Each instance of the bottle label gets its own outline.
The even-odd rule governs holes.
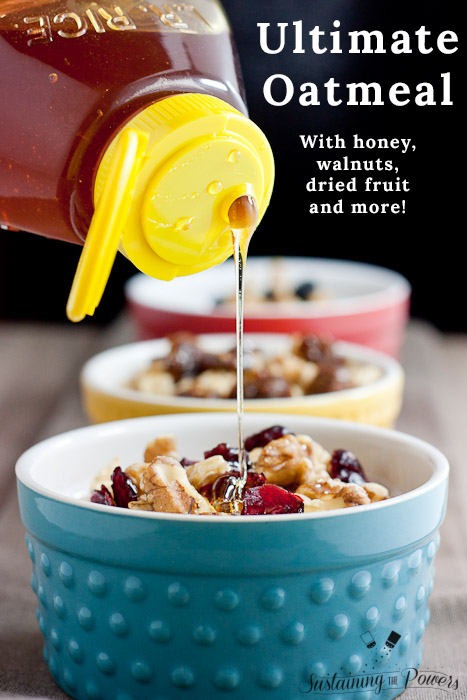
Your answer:
[[[121,0],[117,3],[99,2],[87,0],[70,0],[66,3],[51,2],[46,3],[35,0],[24,1],[16,0],[5,0],[0,10],[0,29],[13,29],[26,32],[29,45],[44,44],[61,39],[77,39],[89,33],[99,34],[123,32],[137,30],[170,33],[201,34],[216,34],[229,29],[223,11],[216,0],[196,0],[192,2],[178,2],[164,3],[145,0]]]

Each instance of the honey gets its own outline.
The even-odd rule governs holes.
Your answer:
[[[247,479],[247,461],[245,453],[245,446],[243,418],[244,412],[243,355],[243,328],[244,306],[244,277],[245,263],[249,241],[256,227],[258,219],[258,212],[255,197],[244,195],[235,200],[229,209],[228,215],[232,233],[234,253],[236,289],[236,345],[237,389],[238,448],[240,474],[234,489],[230,490],[227,496],[230,500],[232,513],[241,512],[242,495]],[[225,509],[224,504],[221,509]]]
[[[228,24],[220,5],[212,0],[197,0],[193,3],[160,3],[141,0],[120,0],[116,3],[87,0],[3,0],[0,4],[0,63],[2,69],[0,95],[0,225],[82,244],[88,231],[94,209],[93,185],[102,154],[119,129],[133,116],[154,102],[171,95],[185,92],[207,94],[221,99],[246,114],[243,91]]]

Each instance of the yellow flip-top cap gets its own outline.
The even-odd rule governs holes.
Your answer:
[[[260,221],[268,205],[272,190],[274,175],[274,163],[269,143],[260,129],[249,119],[226,103],[216,98],[197,94],[184,94],[166,98],[146,108],[124,126],[104,153],[96,177],[94,194],[95,210],[68,302],[67,313],[71,320],[76,321],[93,314],[100,300],[118,248],[143,272],[153,277],[166,280],[200,271],[223,261],[232,254],[232,239],[228,221],[228,210],[235,199],[248,193],[256,199]]]

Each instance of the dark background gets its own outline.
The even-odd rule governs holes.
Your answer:
[[[384,0],[299,0],[256,2],[249,0],[225,0],[224,4],[231,21],[242,64],[250,115],[268,135],[276,159],[276,183],[271,205],[252,241],[251,253],[333,257],[380,264],[401,271],[413,285],[412,314],[429,319],[444,330],[467,330],[467,315],[464,310],[466,276],[460,184],[465,180],[460,112],[464,79],[460,72],[462,49],[458,2],[400,2]],[[0,232],[0,316],[9,317],[65,320],[64,308],[80,250],[74,246],[20,232]],[[399,177],[410,180],[411,192],[403,194],[323,194],[320,198],[307,192],[304,185],[311,177],[319,175],[315,159],[341,158],[345,155],[355,159],[392,159],[399,168]],[[351,143],[353,134],[376,138],[412,138],[417,149],[402,156],[398,151],[332,151],[303,149],[298,134],[321,134],[325,136],[339,134]],[[347,54],[344,36],[349,30],[383,30],[389,51],[392,32],[403,29],[411,33],[413,54]],[[337,82],[380,82],[385,106],[357,107],[327,105],[323,84],[333,76]],[[450,72],[452,106],[407,106],[395,107],[386,99],[390,85],[400,81],[407,83],[415,97],[415,86],[422,81],[434,84],[437,102],[442,100],[440,73]],[[291,22],[303,19],[305,54],[293,54],[293,35],[281,54],[267,55],[260,49],[257,22],[270,22],[272,30],[277,22]],[[308,214],[311,201],[336,202],[341,196],[350,211],[349,201],[406,201],[406,214]],[[106,322],[123,306],[122,282],[136,271],[131,264],[119,256],[101,306],[92,322]],[[459,50],[453,55],[442,55],[436,48],[429,56],[418,53],[414,32],[423,24],[433,34],[428,43],[442,31],[451,29],[459,35]],[[295,98],[285,107],[270,106],[263,97],[263,84],[271,74],[286,73],[295,84]],[[334,19],[340,20],[343,54],[314,55],[307,32],[316,25],[330,33]],[[317,83],[322,104],[318,107],[303,107],[297,102],[302,82]],[[336,179],[345,179],[357,173],[328,173]],[[397,176],[388,174],[369,173],[378,180]],[[277,46],[278,32],[271,31],[271,47]]]

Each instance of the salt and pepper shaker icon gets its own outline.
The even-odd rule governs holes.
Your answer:
[[[391,655],[392,651],[397,643],[401,637],[401,635],[395,631],[391,631],[384,644],[376,652],[373,660],[375,664],[379,665],[383,665],[389,662]]]
[[[392,631],[388,637],[382,649],[382,653],[390,653],[400,639],[401,635],[394,631]]]
[[[373,648],[376,644],[376,642],[373,637],[371,633],[371,632],[368,631],[361,635],[360,636],[363,642],[367,647],[369,649]]]

